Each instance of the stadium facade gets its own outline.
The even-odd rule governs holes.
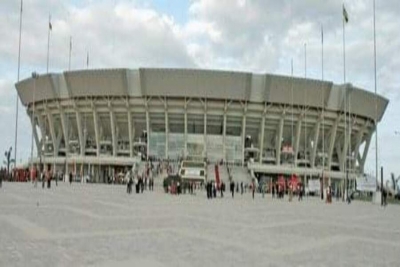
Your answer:
[[[376,123],[381,121],[389,100],[348,84],[337,85],[331,82],[274,75],[221,71],[182,69],[142,69],[108,69],[72,71],[41,75],[26,79],[16,84],[17,91],[32,123],[34,140],[38,153],[32,162],[51,164],[57,169],[67,171],[77,170],[93,175],[97,181],[103,181],[110,169],[128,167],[140,156],[147,158],[174,159],[185,157],[200,157],[212,162],[223,161],[247,166],[256,173],[312,175],[324,175],[334,178],[344,178],[346,172],[354,175],[363,172],[367,155]]]

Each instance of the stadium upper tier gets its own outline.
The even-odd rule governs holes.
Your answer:
[[[380,121],[388,104],[387,99],[348,84],[337,85],[332,82],[267,74],[189,69],[141,69],[83,70],[41,75],[26,79],[16,84],[18,94],[32,121],[37,148],[43,156],[56,160],[74,155],[74,158],[85,157],[82,161],[99,161],[99,156],[112,158],[112,164],[129,162],[128,158],[137,155],[139,151],[147,156],[170,158],[181,156],[202,156],[214,160],[238,161],[243,163],[253,157],[257,163],[271,166],[273,172],[281,171],[281,165],[290,164],[298,167],[315,168],[323,164],[330,170],[344,171],[345,165],[362,172],[371,137],[375,129],[375,121]]]

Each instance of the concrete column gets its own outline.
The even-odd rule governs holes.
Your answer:
[[[58,108],[60,113],[61,125],[63,133],[65,146],[65,150],[66,156],[68,156],[70,151],[69,148],[69,133],[68,129],[69,129],[66,116],[60,104],[59,103]]]
[[[111,107],[110,108],[110,112],[109,110],[110,118],[111,129],[112,141],[112,146],[113,156],[117,157],[117,144],[116,127],[116,122],[115,115]]]
[[[46,114],[49,125],[50,133],[53,146],[53,155],[54,157],[58,156],[58,148],[57,139],[54,127],[54,122],[53,117],[51,113],[47,107],[46,108]]]
[[[262,164],[263,153],[264,147],[265,129],[265,123],[266,111],[265,109],[262,115],[261,122],[261,131],[260,144],[260,148],[259,163]]]
[[[96,148],[96,152],[97,156],[100,156],[100,137],[98,121],[98,116],[97,111],[93,103],[92,105],[93,112],[94,128],[95,134]]]
[[[362,172],[364,171],[364,167],[365,163],[369,148],[371,142],[372,136],[374,132],[375,127],[374,127],[370,134],[367,137],[365,146],[361,160],[361,164],[360,165]]]
[[[348,149],[349,145],[349,138],[344,138],[344,142],[342,152],[341,150],[341,155],[339,155],[341,162],[341,171],[345,171],[346,170],[347,154]]]
[[[146,123],[147,139],[147,160],[149,159],[150,145],[150,120],[148,106],[148,101],[149,100],[145,99],[146,118]]]
[[[82,156],[85,155],[85,147],[83,134],[82,127],[81,115],[79,111],[75,108],[76,119],[77,123],[78,135],[80,147],[80,153]]]
[[[168,113],[168,109],[167,98],[164,99],[165,109],[165,156],[166,160],[168,158],[169,148],[169,128]]]
[[[359,151],[366,128],[368,125],[368,121],[359,131],[356,138],[356,142],[355,149],[354,153],[355,159],[353,163],[354,165],[353,167],[355,167],[355,164],[356,160],[358,160]],[[361,165],[360,163],[359,161],[359,165]]]
[[[337,131],[338,125],[341,118],[341,117],[339,114],[338,117],[335,121],[333,127],[332,127],[330,136],[329,140],[328,155],[328,161],[327,166],[328,170],[331,170],[332,160],[333,153]]]
[[[321,118],[319,118],[315,127],[314,135],[313,140],[313,145],[311,157],[311,168],[313,168],[315,167],[315,163],[317,151],[319,138],[320,130]]]
[[[205,99],[204,102],[204,156],[208,155],[207,154],[207,99]]]
[[[132,117],[130,109],[128,103],[127,110],[128,128],[129,147],[129,156],[132,157],[133,157],[133,141],[132,124]]]
[[[226,115],[227,111],[227,104],[225,101],[225,105],[223,119],[223,134],[222,132],[223,136],[223,158],[225,162],[226,160],[226,129],[227,113]]]
[[[40,141],[39,141],[37,133],[36,124],[35,118],[33,118],[33,112],[30,112],[27,110],[28,115],[30,118],[31,123],[33,131],[33,135],[35,143],[37,150],[37,154],[39,157],[39,154],[41,151]]]
[[[187,148],[187,103],[185,98],[184,114],[184,156],[186,157],[188,155]]]
[[[41,138],[40,142],[41,144],[41,148],[44,144],[45,146],[46,136],[47,135],[46,130],[44,124],[44,122],[41,114],[39,113],[36,115],[35,115],[37,119],[38,123],[41,133]],[[44,147],[45,151],[43,152],[46,152],[46,147]]]
[[[245,146],[246,128],[246,118],[247,108],[247,104],[245,104],[244,109],[242,123],[242,166],[244,166],[245,156]]]
[[[297,167],[298,161],[298,157],[301,134],[302,118],[303,117],[299,117],[296,126],[295,140],[294,155],[294,166]]]
[[[276,143],[276,165],[280,165],[281,152],[282,140],[283,133],[284,119],[285,114],[283,114],[279,122],[278,129],[278,133]]]

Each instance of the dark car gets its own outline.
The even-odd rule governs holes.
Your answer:
[[[181,183],[182,180],[180,176],[175,174],[176,175],[170,175],[163,180],[163,185],[165,192],[168,192],[168,187],[172,185],[173,183],[176,184],[179,182]]]

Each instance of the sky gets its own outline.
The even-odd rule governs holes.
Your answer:
[[[290,75],[292,58],[294,76],[321,79],[321,26],[324,32],[324,79],[339,84],[343,83],[343,52],[342,1],[338,0],[163,0],[23,0],[20,80],[30,77],[32,72],[46,73],[47,43],[49,15],[51,14],[52,31],[50,37],[49,72],[61,72],[68,69],[70,36],[72,40],[71,70],[85,69],[89,52],[89,68],[129,68],[150,67],[215,69]],[[400,65],[400,0],[377,0],[376,6],[377,82],[377,92],[391,101],[378,128],[378,165],[384,167],[386,177],[392,172],[400,174],[400,135],[395,132],[400,130],[400,76],[398,72]],[[0,149],[4,151],[14,144],[17,93],[14,85],[18,79],[18,55],[20,0],[2,0],[0,4],[0,116]],[[350,20],[345,28],[346,38],[346,81],[374,93],[374,86],[373,0],[348,0],[344,2]],[[19,103],[19,115],[17,163],[26,162],[31,152],[31,127],[25,108]],[[364,171],[375,174],[375,142],[372,141]]]

